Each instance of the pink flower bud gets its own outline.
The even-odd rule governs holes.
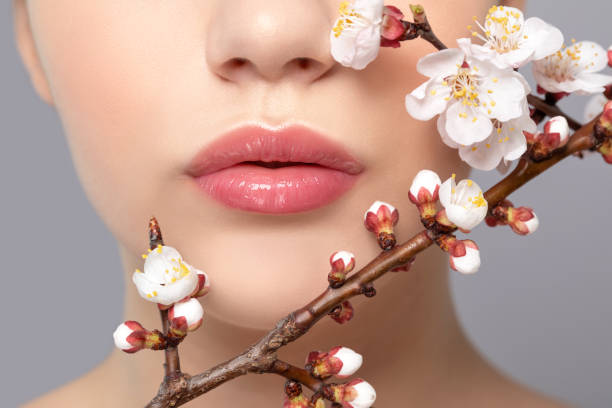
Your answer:
[[[366,212],[364,215],[364,224],[369,231],[374,232],[381,248],[385,250],[391,249],[396,244],[393,227],[398,222],[399,214],[395,207],[387,203],[380,201],[375,201]]]
[[[383,17],[381,29],[381,46],[397,48],[401,45],[399,40],[406,30],[401,20],[403,18],[403,14],[398,7],[386,5],[383,10]]]
[[[341,404],[345,408],[370,408],[374,403],[376,399],[376,393],[373,387],[367,382],[362,379],[356,379],[344,384],[330,384],[330,399],[335,402]]]
[[[355,256],[351,252],[345,251],[336,251],[330,257],[330,264],[332,269],[328,275],[328,280],[331,287],[335,288],[340,287],[345,280],[348,274],[355,266]]]
[[[562,116],[555,116],[548,121],[544,126],[544,133],[543,138],[548,145],[553,149],[560,147],[566,144],[570,133],[570,129],[566,118]]]
[[[191,296],[194,297],[200,297],[205,295],[209,292],[210,288],[210,280],[208,276],[204,271],[196,270],[198,278],[198,283],[196,288]]]
[[[133,353],[145,348],[145,345],[147,330],[135,321],[126,321],[118,326],[114,332],[113,336],[116,347],[127,353]]]
[[[203,319],[203,309],[199,301],[193,298],[186,301],[177,303],[168,311],[168,317],[171,327],[180,333],[186,334],[187,331],[193,331],[197,329],[201,326]]]
[[[602,128],[603,132],[610,137],[612,137],[612,101],[608,101],[604,106],[602,114],[597,123],[597,126]]]
[[[339,346],[333,348],[327,353],[323,353],[315,351],[309,353],[307,360],[307,367],[313,376],[321,379],[325,379],[335,375],[340,378],[345,378],[354,374],[361,366],[363,361],[363,357],[349,348]]]
[[[517,208],[509,207],[507,213],[507,222],[514,232],[521,235],[527,235],[533,233],[538,228],[539,224],[538,218],[531,208],[525,207],[521,207]]]
[[[461,256],[456,256],[450,255],[449,260],[451,268],[454,270],[464,274],[469,274],[477,272],[480,266],[480,258],[479,251],[478,247],[474,241],[470,240],[462,240],[462,242],[465,247],[465,254]]]
[[[413,181],[409,191],[409,198],[412,203],[417,204],[423,204],[438,201],[438,193],[442,183],[438,174],[430,170],[425,169],[418,172]]]
[[[612,67],[612,45],[608,48],[607,52],[608,58],[608,66],[611,67]]]
[[[330,313],[330,317],[338,323],[343,324],[351,320],[354,314],[354,310],[350,302],[348,300],[343,302],[332,310]]]
[[[606,163],[611,164],[612,164],[612,138],[607,138],[598,149]]]

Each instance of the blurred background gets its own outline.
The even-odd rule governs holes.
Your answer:
[[[2,407],[13,407],[84,374],[104,359],[113,347],[111,334],[122,317],[123,282],[119,273],[108,273],[121,269],[115,241],[90,206],[78,182],[56,112],[37,98],[14,47],[10,2],[5,2],[0,17],[0,114],[2,130],[0,153],[0,243],[3,253],[2,305],[4,333],[0,341],[4,352],[0,380]],[[612,240],[611,236],[612,166],[606,165],[598,154],[583,159],[569,158],[510,197],[516,206],[532,206],[540,218],[540,229],[533,236],[519,237],[506,227],[492,229],[482,225],[470,236],[480,245],[483,265],[476,275],[468,276],[452,273],[452,290],[461,322],[475,345],[498,367],[521,382],[580,407],[612,407]],[[538,16],[562,29],[567,39],[592,40],[607,48],[612,42],[612,30],[609,25],[612,6],[608,0],[583,0],[579,4],[547,0],[528,1],[526,16]],[[573,97],[559,104],[565,111],[581,121],[585,97]],[[476,172],[472,176],[485,190],[501,178],[496,172]],[[74,293],[72,287],[96,288],[90,292]],[[59,331],[71,336],[69,343]],[[528,71],[522,72],[533,82]]]

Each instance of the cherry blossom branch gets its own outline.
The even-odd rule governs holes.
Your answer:
[[[147,407],[156,408],[179,406],[209,391],[230,380],[249,373],[273,373],[298,382],[306,386],[315,392],[320,392],[324,385],[322,381],[312,376],[308,371],[293,366],[276,358],[276,350],[296,340],[306,333],[314,324],[350,298],[368,292],[373,282],[392,269],[407,264],[417,254],[432,245],[442,235],[453,232],[456,228],[442,228],[434,223],[407,241],[381,253],[366,265],[347,279],[342,286],[335,288],[329,287],[313,300],[303,307],[294,311],[278,322],[275,328],[239,355],[197,375],[191,376],[179,372],[178,376],[166,376],[156,396]],[[593,150],[600,146],[610,135],[596,125],[599,116],[576,131],[564,146],[552,152],[548,158],[537,162],[530,159],[527,153],[521,160],[514,170],[486,192],[483,197],[489,202],[489,213],[509,195],[535,177],[570,155],[585,150]]]
[[[178,344],[168,346],[165,350],[165,362],[164,366],[166,378],[177,378],[181,375],[180,366],[180,361],[178,351]],[[164,245],[160,227],[156,219],[152,217],[149,222],[149,243],[151,251],[159,245]],[[169,333],[168,309],[160,309],[160,316],[162,324],[162,332],[164,337],[168,337]]]

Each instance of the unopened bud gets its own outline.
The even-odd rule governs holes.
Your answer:
[[[349,301],[347,300],[338,305],[331,310],[329,314],[332,319],[341,324],[343,324],[351,320],[354,314],[354,309]]]
[[[612,67],[612,45],[608,48],[607,52],[608,60],[608,66],[611,67]]]
[[[204,271],[196,270],[198,278],[198,283],[196,288],[191,296],[194,297],[200,297],[205,295],[209,292],[210,288],[210,281],[208,276]]]
[[[127,353],[134,353],[144,348],[146,334],[146,330],[136,321],[126,321],[118,326],[114,332],[113,336],[116,347]]]
[[[479,251],[478,247],[474,241],[470,240],[461,240],[465,248],[465,254],[461,256],[457,256],[449,255],[449,262],[452,269],[459,272],[463,274],[471,274],[477,272],[480,266],[480,258]]]
[[[539,227],[539,222],[537,217],[534,211],[530,208],[526,207],[522,207],[516,208],[510,207],[508,210],[508,224],[512,229],[516,233],[522,235],[527,235],[533,233]]]
[[[601,145],[598,149],[598,152],[600,152],[605,162],[609,164],[612,164],[612,138],[607,138]]]
[[[384,250],[388,250],[395,246],[396,240],[393,227],[397,224],[399,217],[398,211],[390,204],[380,201],[375,201],[366,212],[364,215],[364,224],[369,231],[373,232],[376,236],[380,247]]]
[[[309,400],[303,395],[301,385],[297,382],[292,380],[288,380],[285,384],[285,398],[283,408],[309,408]]]
[[[168,317],[170,324],[170,328],[176,335],[183,336],[187,334],[187,331],[193,331],[199,328],[203,321],[203,309],[199,301],[193,298],[186,301],[177,303],[168,311]]]
[[[336,251],[330,257],[331,272],[328,275],[328,280],[332,288],[340,287],[344,282],[348,274],[355,266],[355,256],[351,252],[345,251]]]
[[[332,376],[336,376],[340,378],[345,378],[354,374],[361,366],[363,361],[363,357],[349,348],[339,346],[332,348],[328,353],[323,353],[316,351],[309,353],[306,363],[308,369],[313,376],[322,379],[326,379]]]
[[[356,379],[344,384],[330,384],[328,393],[331,394],[327,397],[334,402],[342,404],[343,407],[348,408],[370,408],[374,403],[376,399],[376,393],[373,387],[367,382],[362,379]]]
[[[384,47],[390,47],[397,48],[401,46],[400,39],[406,30],[401,20],[403,18],[403,14],[399,8],[389,5],[385,5],[383,9],[383,15],[381,31],[381,41],[380,45]]]
[[[505,225],[509,225],[515,233],[522,235],[527,235],[535,232],[539,225],[539,221],[533,209],[526,207],[520,207],[516,208],[512,207],[512,202],[505,200],[492,209],[491,214],[487,217],[486,221],[489,226]]]
[[[570,129],[566,118],[562,116],[555,116],[546,123],[542,132],[537,132],[534,134],[527,132],[523,132],[526,138],[527,143],[531,146],[529,151],[532,159],[538,161],[545,159],[550,156],[553,151],[563,146],[567,143],[570,133]]]
[[[114,332],[113,336],[116,347],[127,353],[133,353],[146,348],[156,350],[164,348],[166,343],[159,331],[155,330],[151,332],[146,329],[136,321],[125,321],[118,326]]]
[[[409,191],[409,200],[418,207],[421,217],[426,219],[435,216],[436,212],[436,208],[435,204],[439,198],[439,190],[442,183],[438,174],[430,170],[425,169],[418,172],[413,181]]]
[[[599,119],[596,124],[597,130],[600,133],[604,136],[608,138],[612,137],[612,101],[608,101],[604,106],[603,111]]]
[[[560,147],[566,144],[570,133],[570,129],[567,120],[564,116],[555,116],[548,121],[544,126],[544,135],[551,140],[548,141],[553,149]]]

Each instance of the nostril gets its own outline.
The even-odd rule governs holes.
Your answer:
[[[308,58],[296,58],[296,60],[297,66],[301,69],[305,70],[309,68],[312,64],[312,61]]]
[[[244,58],[233,58],[226,63],[226,64],[228,67],[229,68],[239,68],[247,64],[247,60]]]

